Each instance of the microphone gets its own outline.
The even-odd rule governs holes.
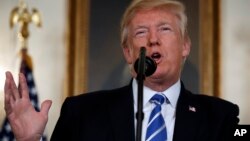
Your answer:
[[[151,75],[156,71],[157,65],[155,61],[149,57],[145,55],[146,53],[146,49],[145,47],[141,47],[140,52],[139,58],[136,61],[134,65],[134,68],[137,74],[140,73],[141,73],[140,70],[141,68],[141,71],[145,74],[142,74],[146,76],[146,77]],[[142,64],[140,63],[144,63],[145,60],[145,66]]]
[[[149,57],[146,56],[146,49],[145,47],[141,47],[140,50],[139,59],[137,59],[134,65],[134,68],[137,74],[137,79],[136,77],[138,84],[138,96],[137,111],[136,116],[137,120],[136,135],[136,141],[141,141],[142,127],[142,122],[144,118],[143,107],[143,84],[145,77],[145,76],[149,76],[153,74],[155,71],[157,67],[157,65],[155,61]]]

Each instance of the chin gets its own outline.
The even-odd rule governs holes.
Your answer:
[[[165,78],[163,77],[167,76],[160,73],[155,72],[154,74],[148,77],[148,79],[153,80],[158,80],[159,81],[160,80]]]
[[[166,71],[168,70],[164,69],[157,68],[157,69],[154,74],[149,77],[150,79],[159,81],[163,81],[167,79],[168,77],[169,75],[170,77],[170,70]]]
[[[151,75],[151,77],[156,78],[163,78],[164,75],[165,77],[167,73],[166,72],[162,72],[164,71],[158,67],[155,72]]]

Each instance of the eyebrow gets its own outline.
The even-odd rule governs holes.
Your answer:
[[[148,28],[148,27],[144,25],[141,25],[137,26],[133,29],[135,30],[144,28]]]
[[[168,22],[166,21],[162,21],[156,25],[157,27],[165,25],[170,25],[170,26],[172,25]],[[145,25],[138,25],[134,28],[132,29],[135,30],[143,28],[149,28]]]
[[[160,22],[161,23],[157,24],[157,27],[165,25],[170,25],[170,26],[172,25],[168,22],[164,22],[166,21],[162,22],[164,21]]]

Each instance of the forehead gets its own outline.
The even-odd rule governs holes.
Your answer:
[[[138,26],[146,26],[162,24],[176,24],[178,18],[177,17],[175,13],[171,11],[170,10],[157,8],[158,9],[142,10],[136,11],[136,12],[131,20],[130,24],[128,25],[133,28],[134,28]]]

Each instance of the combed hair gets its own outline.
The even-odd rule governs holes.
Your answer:
[[[185,6],[181,3],[177,1],[169,0],[132,0],[132,2],[126,10],[123,16],[121,23],[121,43],[122,47],[126,47],[127,46],[128,34],[128,27],[131,21],[137,12],[141,10],[149,10],[157,8],[163,9],[165,10],[169,10],[175,14],[178,18],[179,19],[180,29],[183,37],[187,39],[188,38],[189,39],[187,32],[187,17],[185,13]]]

